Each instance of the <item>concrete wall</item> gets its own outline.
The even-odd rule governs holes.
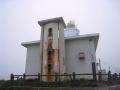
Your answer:
[[[28,46],[27,49],[26,62],[25,73],[28,74],[38,74],[38,72],[40,72],[41,65],[40,67],[41,64],[39,63],[41,63],[40,58],[40,48],[39,50],[40,46],[38,45],[34,46]]]
[[[49,73],[50,74],[60,73],[62,74],[64,73],[63,70],[64,72],[63,67],[63,59],[65,58],[64,55],[65,57],[64,49],[65,45],[64,47],[64,27],[62,23],[60,22],[55,22],[51,23],[48,23],[42,26],[42,34],[43,34],[41,38],[42,42],[41,45],[42,43],[41,49],[42,57],[41,61],[42,59],[42,70],[41,68],[42,72],[41,73],[45,75]],[[43,80],[47,80],[49,78],[52,80],[50,76],[46,77],[44,77]],[[53,30],[52,31],[52,35],[49,35],[49,29]],[[52,54],[49,53],[48,55],[48,50],[51,50],[52,48]],[[48,68],[49,68],[48,65],[51,65],[52,68],[49,71]],[[58,68],[61,67],[60,69]]]
[[[81,74],[86,73],[92,73],[92,67],[91,63],[94,61],[96,61],[95,53],[94,40],[90,41],[89,40],[88,38],[83,38],[85,39],[80,39],[66,40],[65,47],[66,58],[65,61],[66,71],[67,73],[71,73],[73,72]],[[79,54],[80,52],[84,52],[85,54],[85,59],[81,60],[83,59],[79,59]],[[92,53],[94,57],[91,57]],[[91,76],[87,76],[87,77],[91,77],[92,78]]]
[[[41,53],[43,54],[42,57],[43,57],[43,61],[41,62],[43,62],[42,67],[42,74],[48,74],[48,44],[49,46],[48,41],[48,32],[49,28],[52,28],[52,49],[54,49],[55,50],[52,60],[56,65],[58,62],[58,23],[47,23],[49,24],[44,24],[46,25],[42,26],[43,32],[43,37],[41,37],[43,40],[42,44],[43,43],[42,47],[43,49]],[[52,75],[54,73],[54,69],[53,71],[54,67],[54,64],[52,64],[53,69],[51,71]]]
[[[89,39],[89,38],[81,38],[76,39],[66,39],[65,42],[65,59],[63,63],[64,63],[66,71],[66,73],[70,73],[74,72],[79,73],[92,73],[92,67],[91,63],[94,61],[96,61],[95,49],[94,44],[94,39],[90,40]],[[26,73],[33,74],[34,74],[40,71],[41,67],[39,66],[42,65],[38,63],[40,63],[39,56],[40,54],[39,45],[35,45],[33,46],[28,46],[27,49],[27,53],[26,68]],[[85,58],[84,60],[80,60],[79,57],[79,52],[81,52],[81,51],[85,53]],[[93,77],[88,77],[91,78]]]

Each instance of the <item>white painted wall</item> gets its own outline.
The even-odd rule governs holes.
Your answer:
[[[91,73],[92,73],[92,64],[90,64],[94,61],[96,61],[95,53],[94,40],[90,41],[89,42],[89,38],[86,38],[82,39],[78,39],[70,40],[66,40],[65,46],[66,60],[65,58],[66,73],[70,73],[74,72],[78,74]],[[80,60],[79,57],[79,52],[81,51],[85,53],[85,58],[84,60]],[[92,53],[94,57],[92,58],[91,59],[91,55]],[[86,76],[87,79],[87,77],[92,78],[91,76]]]
[[[91,63],[94,61],[96,62],[95,48],[94,43],[94,37],[91,42],[90,40],[89,42],[89,38],[80,38],[76,39],[69,39],[65,40],[65,56],[66,54],[64,62],[65,68],[66,73],[72,73],[74,72],[79,74],[80,73],[92,73],[92,67]],[[39,45],[30,45],[32,46],[27,46],[27,55],[26,64],[26,68],[25,70],[26,74],[38,74],[36,73],[40,72],[41,69],[40,62],[41,64],[40,59],[40,52]],[[81,51],[85,53],[85,60],[79,60],[79,52]],[[91,54],[93,54],[93,58],[91,58]],[[89,78],[93,78],[91,77],[89,77]],[[87,77],[88,79],[88,75]]]
[[[32,74],[38,74],[38,71],[39,73],[41,69],[39,68],[41,68],[41,64],[39,63],[41,63],[40,58],[40,48],[39,50],[40,46],[38,45],[33,45],[31,46],[27,46],[27,50],[26,61],[25,74],[31,75]]]

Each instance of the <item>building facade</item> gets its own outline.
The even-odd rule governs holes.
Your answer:
[[[99,37],[99,35],[98,33],[92,34],[79,35],[77,30],[79,30],[73,25],[75,24],[69,24],[66,28],[64,31],[65,36],[62,36],[65,38],[63,38],[65,43],[64,50],[65,50],[64,52],[62,51],[64,57],[62,61],[62,65],[64,65],[64,73],[69,73],[69,74],[74,72],[78,74],[91,73],[93,73],[93,69],[92,65],[94,62],[96,67],[96,53],[97,45]],[[26,74],[37,74],[43,72],[40,70],[43,70],[41,65],[43,65],[43,62],[40,55],[41,55],[42,52],[41,51],[42,48],[39,46],[43,43],[40,41],[34,41],[30,42],[23,42],[22,45],[27,48],[26,62],[25,71]],[[81,78],[93,78],[89,76],[85,77],[85,76]],[[66,30],[67,28],[67,32],[69,32],[70,34],[67,34],[66,36]],[[71,31],[71,30],[75,30],[77,31],[72,31],[73,34],[71,34]],[[97,68],[96,69],[96,71],[98,71]],[[57,23],[56,27],[58,25]],[[57,69],[57,68],[58,67],[54,68]],[[43,73],[46,74],[48,73]],[[69,30],[70,28],[70,32]]]

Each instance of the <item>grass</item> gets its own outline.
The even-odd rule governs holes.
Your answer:
[[[8,88],[6,87],[17,86],[22,86],[25,87],[23,86],[27,87],[26,86],[30,87],[28,86],[33,87],[93,87],[105,85],[109,85],[110,86],[111,85],[120,84],[120,82],[116,82],[118,83],[114,82],[103,81],[101,82],[94,82],[93,80],[81,79],[71,80],[73,81],[68,80],[56,82],[40,82],[39,80],[35,79],[36,80],[30,79],[28,80],[23,81],[25,80],[15,80],[12,82],[9,80],[0,80],[0,87],[4,87]]]

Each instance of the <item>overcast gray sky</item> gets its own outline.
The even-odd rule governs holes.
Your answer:
[[[120,64],[119,66],[120,60],[120,39],[119,41],[120,35],[120,0],[0,0],[0,52],[0,79],[7,78],[9,78],[9,74],[11,73],[18,74],[24,73],[25,69],[26,52],[26,48],[22,46],[21,47],[21,42],[39,40],[40,38],[40,28],[37,22],[40,20],[62,16],[67,24],[69,20],[73,19],[80,30],[80,34],[95,33],[100,33],[100,38],[97,51],[97,57],[100,57],[102,62],[102,67],[108,70],[109,66],[110,66],[113,72],[120,72]]]

